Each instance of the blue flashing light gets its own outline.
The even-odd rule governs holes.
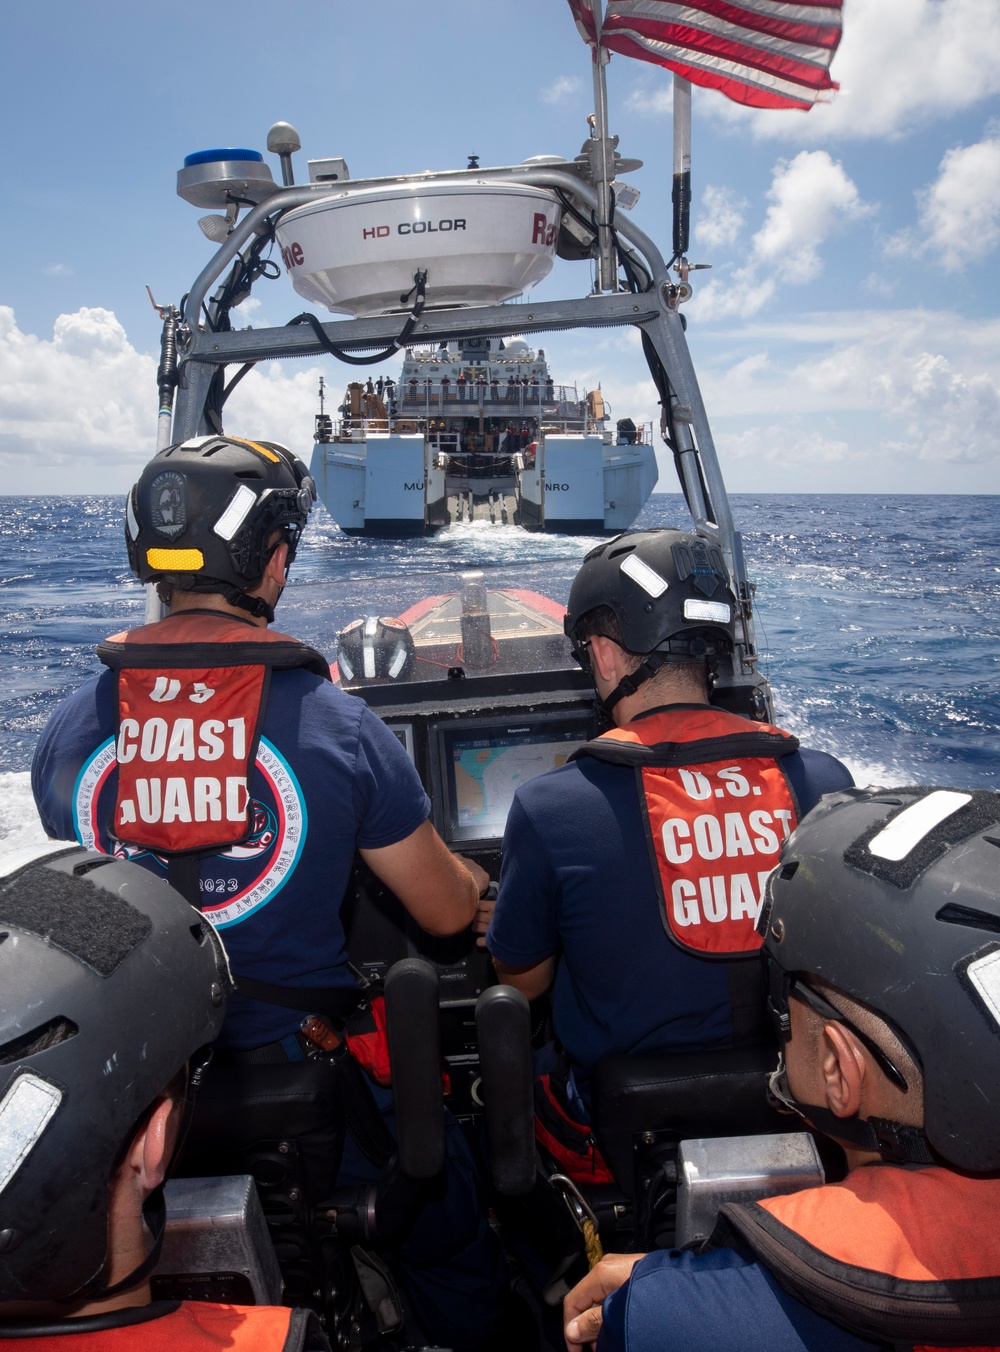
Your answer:
[[[186,156],[184,160],[184,168],[207,163],[231,161],[242,161],[258,163],[263,163],[262,153],[250,149],[230,148],[216,148],[193,153]]]

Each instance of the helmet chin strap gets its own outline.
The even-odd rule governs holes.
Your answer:
[[[621,700],[634,694],[644,683],[657,674],[667,658],[658,654],[649,654],[636,670],[622,678],[614,689],[603,699],[598,698],[597,704],[613,725],[612,711]]]
[[[905,1125],[883,1118],[839,1117],[827,1108],[800,1102],[793,1097],[788,1085],[783,1051],[776,1069],[768,1079],[768,1097],[776,1110],[794,1113],[822,1134],[879,1154],[884,1161],[896,1164],[932,1165],[938,1162],[922,1129]]]
[[[238,608],[246,611],[254,617],[263,617],[269,624],[274,622],[275,616],[274,608],[265,601],[262,597],[249,595],[233,586],[225,584],[219,584],[216,588],[228,603]]]
[[[635,694],[640,687],[659,672],[666,663],[685,663],[692,666],[702,665],[706,659],[714,656],[715,651],[701,639],[671,639],[663,642],[654,650],[646,655],[638,668],[624,677],[606,697],[597,701],[599,707],[608,718],[612,719],[612,710],[623,699]],[[696,645],[700,645],[701,651],[693,651]]]

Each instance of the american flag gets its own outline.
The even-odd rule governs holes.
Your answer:
[[[842,0],[687,0],[610,0],[601,35],[602,45],[611,51],[661,65],[696,84],[718,89],[732,100],[755,108],[806,108],[828,100],[839,86],[830,78],[829,67],[842,33]],[[587,0],[568,0],[579,30],[587,43],[595,43],[595,22]]]

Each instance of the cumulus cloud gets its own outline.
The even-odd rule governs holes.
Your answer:
[[[790,162],[778,161],[768,197],[771,201],[763,227],[753,238],[753,253],[758,262],[778,264],[787,280],[801,283],[814,279],[822,269],[818,250],[823,241],[846,221],[855,220],[870,213],[870,208],[861,200],[857,188],[840,163],[833,160],[827,151],[801,151]]]
[[[853,484],[857,491],[871,490],[871,476],[879,471],[881,457],[889,453],[896,464],[967,468],[966,490],[995,492],[1000,486],[1000,459],[995,432],[1000,416],[1000,387],[993,355],[1000,337],[1000,321],[974,321],[955,315],[914,310],[820,317],[793,325],[759,324],[740,338],[755,350],[748,356],[703,370],[701,382],[710,414],[725,424],[742,423],[724,441],[733,451],[767,443],[773,464],[782,442],[773,429],[811,427],[814,436],[816,418],[824,423],[816,461],[835,460],[842,446],[844,459],[864,465]],[[945,480],[935,481],[932,492],[959,488]],[[927,486],[916,479],[912,487]],[[789,465],[797,458],[788,452]]]
[[[801,151],[790,161],[778,160],[767,196],[770,203],[763,224],[750,240],[749,260],[726,275],[715,277],[697,291],[691,310],[703,319],[715,319],[728,315],[750,316],[757,313],[775,292],[778,280],[799,284],[814,280],[822,270],[820,249],[826,239],[850,223],[871,214],[872,207],[865,203],[840,162],[834,160],[827,151]]]
[[[57,317],[51,340],[20,331],[10,307],[0,307],[0,455],[4,468],[5,493],[95,493],[124,491],[154,450],[156,430],[156,357],[135,350],[113,312],[91,306]],[[273,363],[243,380],[227,406],[227,430],[285,441],[303,453],[309,450],[319,368],[289,369]]]
[[[752,131],[756,136],[819,144],[835,137],[867,139],[903,134],[936,118],[956,113],[1000,92],[1000,7],[995,0],[850,0],[844,7],[844,34],[831,71],[842,88],[832,103],[815,107],[807,113],[749,110],[709,91],[696,90],[698,112]],[[673,104],[669,79],[644,81],[643,87],[633,93],[630,103],[637,111],[669,116]]]
[[[540,92],[541,102],[552,105],[563,103],[568,101],[581,91],[583,84],[582,77],[574,75],[575,76],[559,76],[548,86]]]
[[[747,200],[725,186],[708,185],[701,196],[699,215],[695,223],[695,237],[698,243],[710,248],[722,248],[734,244],[740,236],[744,223]]]
[[[900,232],[887,243],[888,254],[932,255],[946,271],[956,272],[991,253],[1000,241],[1000,136],[994,134],[975,144],[948,150],[942,160],[936,181],[918,195],[920,210],[918,229]]]

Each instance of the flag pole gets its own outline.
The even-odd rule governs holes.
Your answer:
[[[672,246],[675,261],[683,263],[686,258],[689,246],[691,187],[691,82],[675,73],[673,77],[673,145],[674,155],[672,197],[673,213],[673,235]]]
[[[609,137],[606,77],[605,69],[611,54],[602,46],[603,0],[589,0],[595,28],[595,42],[593,56],[594,123],[591,149],[591,168],[598,200],[598,263],[596,288],[597,292],[617,290],[617,262],[611,232],[611,185],[614,175],[613,145]]]

